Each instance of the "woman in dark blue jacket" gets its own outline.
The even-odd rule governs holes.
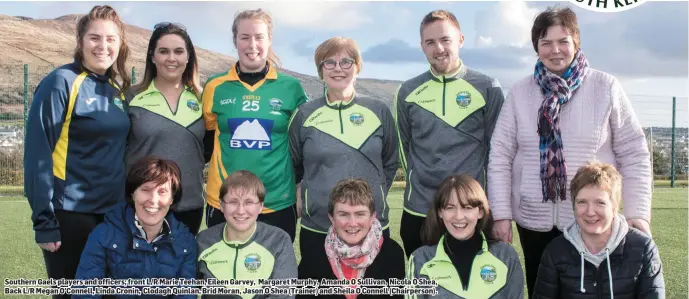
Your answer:
[[[170,278],[195,278],[197,249],[194,237],[184,225],[176,220],[172,213],[168,213],[171,205],[180,200],[180,170],[174,162],[153,157],[144,157],[135,163],[128,174],[126,182],[126,204],[122,204],[106,214],[104,222],[96,227],[90,235],[82,255],[76,275],[76,279],[109,278],[115,279]],[[196,298],[195,294],[188,296],[172,296],[176,298]],[[96,296],[75,296],[72,298],[100,298]]]

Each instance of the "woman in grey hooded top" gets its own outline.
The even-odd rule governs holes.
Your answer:
[[[617,212],[621,199],[621,176],[612,165],[593,162],[579,169],[571,184],[571,194],[576,195],[573,204],[575,220],[564,231],[563,235],[556,238],[548,245],[542,257],[534,290],[533,298],[665,298],[665,290],[662,265],[656,245],[648,235],[634,228],[629,227],[624,216]]]

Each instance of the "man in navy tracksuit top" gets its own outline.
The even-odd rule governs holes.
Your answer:
[[[31,207],[35,241],[40,244],[55,243],[54,251],[43,250],[49,278],[74,278],[81,252],[92,229],[103,220],[103,214],[117,203],[124,201],[125,166],[124,155],[130,124],[126,111],[127,105],[119,88],[108,76],[94,73],[82,67],[77,61],[58,68],[45,77],[37,87],[28,116],[24,158],[25,192]]]

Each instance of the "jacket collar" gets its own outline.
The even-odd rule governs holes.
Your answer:
[[[142,92],[141,92],[139,96],[146,96],[153,93],[162,94],[159,90],[155,85],[155,79],[153,79],[147,88]],[[184,88],[183,92],[191,92],[191,88],[190,87],[185,85]]]
[[[88,76],[103,83],[108,82],[116,89],[119,91],[120,100],[125,101],[126,97],[122,90],[122,87],[116,81],[111,79],[110,77],[113,71],[112,67],[108,69],[104,75],[101,75],[93,72],[88,69],[82,64],[75,60],[72,63],[72,68],[79,73],[87,73]]]
[[[346,109],[354,105],[357,100],[357,96],[358,97],[356,92],[354,92],[351,98],[347,101],[346,102],[342,101],[329,102],[328,99],[327,92],[326,92],[323,98],[323,102],[324,101],[326,106],[330,108],[337,109]]]
[[[161,239],[167,235],[170,234],[171,230],[168,222],[167,219],[163,219],[163,223],[161,227],[161,229],[158,235],[151,243],[154,243]],[[147,235],[142,225],[141,225],[137,215],[135,213],[134,218],[134,224],[137,230],[138,236],[144,239],[145,240],[147,240]]]
[[[586,247],[582,238],[580,228],[575,220],[566,227],[563,232],[564,238],[572,244],[579,254],[583,256],[585,260],[589,261],[597,267],[607,259],[606,251],[607,249],[610,256],[616,256],[618,253],[623,254],[624,241],[629,230],[628,225],[624,216],[618,213],[616,214],[612,224],[612,233],[604,248],[598,254],[591,254]]]
[[[157,245],[168,243],[173,243],[178,229],[178,223],[171,212],[168,212],[164,220],[169,230],[169,233],[163,235],[155,240],[151,243],[148,243],[145,237],[145,233],[142,235],[136,225],[136,218],[134,206],[127,204],[125,208],[123,220],[128,232],[129,232],[132,239],[132,245],[134,250],[141,250],[156,251]]]
[[[420,270],[420,274],[428,277],[432,280],[435,280],[438,285],[449,292],[463,298],[467,298],[490,297],[504,287],[507,282],[508,269],[505,263],[493,255],[489,250],[487,242],[482,232],[481,233],[483,241],[481,250],[474,258],[470,275],[469,286],[463,286],[456,269],[452,263],[451,259],[445,251],[443,245],[445,236],[442,236],[439,242],[436,246],[434,257],[424,264]]]
[[[226,238],[226,236],[225,232],[229,224],[225,223],[224,227],[222,231],[222,238],[225,243],[229,246],[233,248],[238,248],[240,249],[245,247],[252,243],[255,240],[258,227],[261,223],[257,221],[252,232],[252,233],[248,239],[244,241],[231,241]]]
[[[238,63],[240,62],[236,61],[232,66],[228,72],[228,74],[226,78],[227,81],[240,81],[240,79],[237,71]],[[276,68],[271,65],[273,64],[268,63],[268,71],[265,77],[265,79],[269,79],[274,80],[278,78],[278,74]]]
[[[93,72],[85,67],[86,66],[79,62],[75,60],[72,62],[74,68],[80,72],[85,72],[91,77],[100,81],[104,82],[108,82],[108,81],[112,82],[112,80],[110,80],[110,75],[112,71],[112,67],[108,69],[104,75],[96,74],[98,73]],[[119,85],[116,85],[118,88],[119,90]]]
[[[435,82],[436,81],[442,83],[442,82],[451,81],[462,78],[466,75],[468,69],[467,68],[461,59],[459,59],[460,66],[458,70],[454,73],[449,75],[444,76],[437,74],[435,74],[432,68],[432,66],[429,66],[429,73]]]
[[[441,236],[440,240],[436,249],[436,254],[434,258],[433,257],[433,261],[439,261],[452,263],[452,261],[448,254],[446,253],[443,245],[445,241],[445,235]],[[479,255],[488,252],[488,245],[484,235],[483,232],[480,232],[482,240],[482,245],[481,250],[476,254]]]

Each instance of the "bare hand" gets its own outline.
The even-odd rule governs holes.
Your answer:
[[[651,232],[650,225],[647,220],[641,219],[628,219],[627,221],[629,226],[640,230],[645,233],[650,237],[652,238]]]
[[[506,219],[502,220],[498,220],[494,222],[493,231],[494,237],[504,242],[511,243],[512,243],[512,227],[511,222],[513,222],[509,219]]]
[[[301,218],[302,208],[301,187],[301,183],[300,183],[298,184],[297,185],[297,192],[296,196],[297,202],[296,201],[297,218]]]
[[[55,252],[58,251],[61,246],[61,241],[57,241],[59,242],[40,243],[38,243],[39,247],[43,249],[44,250],[51,252]]]

